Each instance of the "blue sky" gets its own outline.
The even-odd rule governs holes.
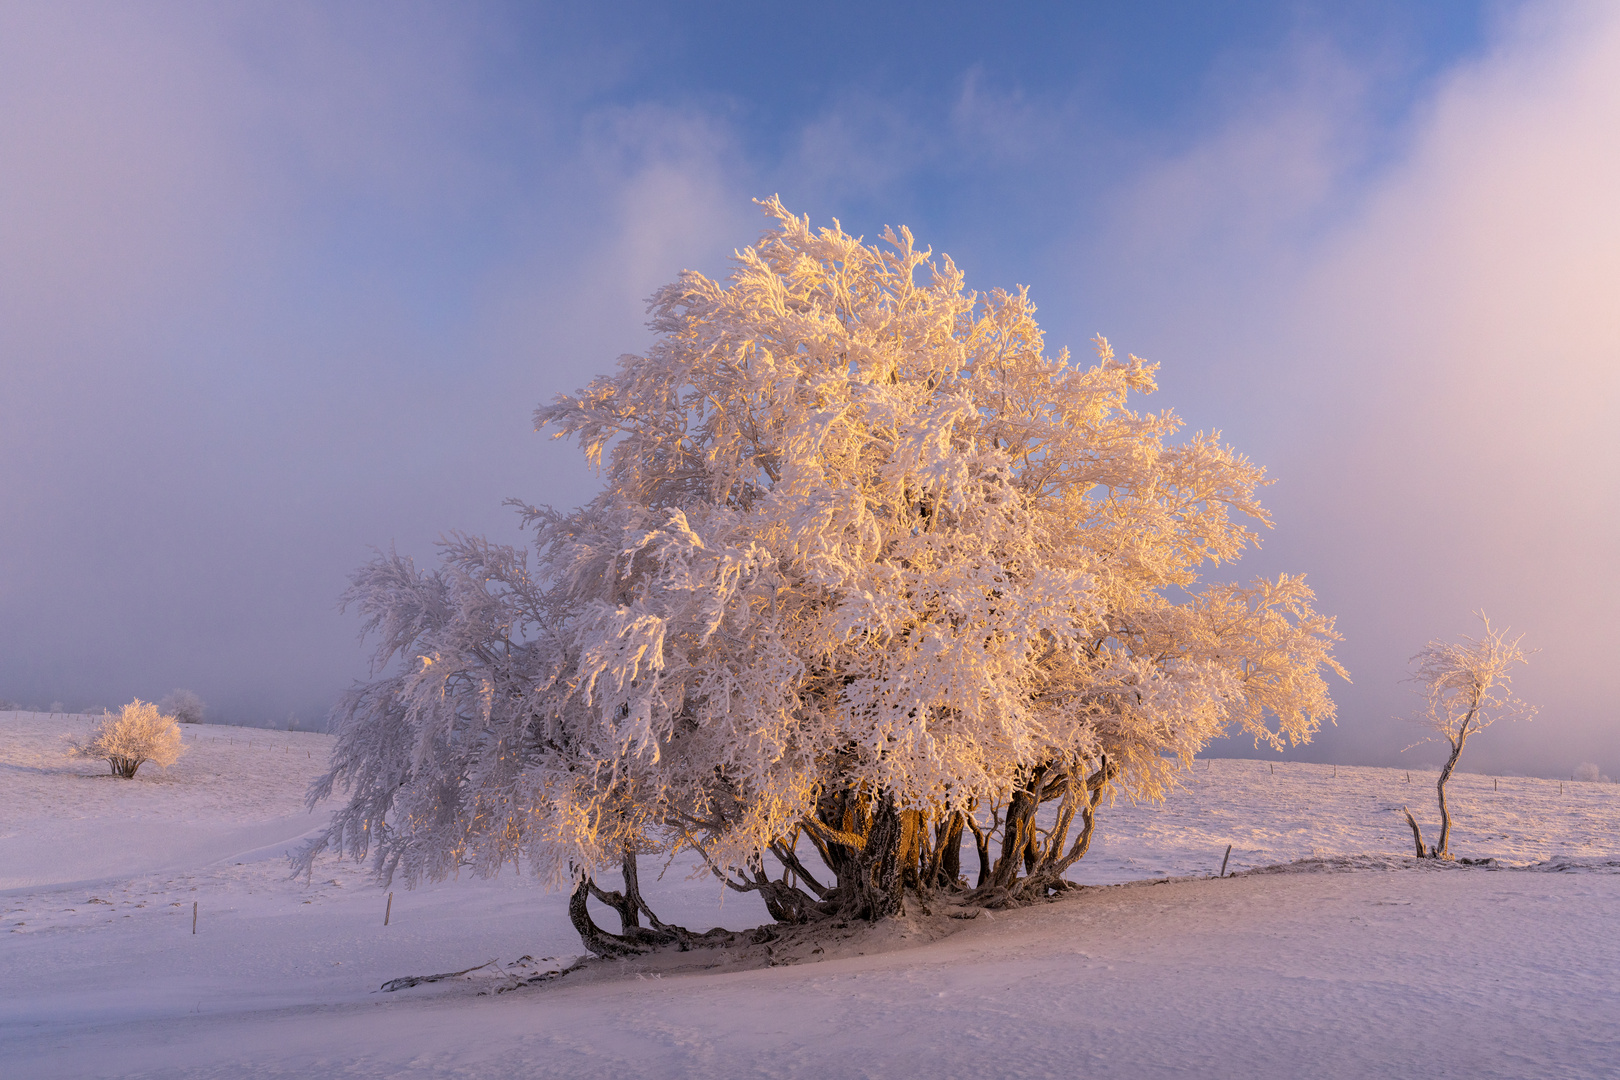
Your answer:
[[[1404,663],[1430,636],[1464,633],[1477,606],[1544,648],[1520,683],[1544,714],[1469,750],[1477,766],[1555,775],[1589,759],[1620,775],[1613,667],[1619,484],[1620,20],[1607,5],[1387,4],[680,5],[7,4],[0,23],[0,699],[91,706],[194,687],[224,720],[310,723],[364,666],[356,619],[334,607],[348,572],[377,544],[429,558],[436,535],[454,528],[519,539],[504,497],[572,505],[597,483],[570,450],[530,431],[529,412],[646,344],[641,301],[685,266],[715,275],[762,227],[749,199],[779,192],[789,207],[869,236],[901,223],[963,267],[971,288],[1029,284],[1051,344],[1082,351],[1094,333],[1162,364],[1158,400],[1270,467],[1277,530],[1237,574],[1305,570],[1346,635],[1340,724],[1300,756],[1379,763],[1429,759],[1402,724]]]

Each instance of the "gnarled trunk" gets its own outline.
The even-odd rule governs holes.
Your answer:
[[[740,867],[726,868],[711,862],[710,870],[732,890],[757,893],[778,924],[802,924],[830,917],[876,921],[903,913],[907,889],[926,898],[939,891],[965,893],[968,900],[995,905],[1026,903],[1066,888],[1062,874],[1087,853],[1095,831],[1098,807],[1118,767],[1105,756],[1088,777],[1058,763],[1034,767],[988,827],[977,822],[969,810],[941,810],[933,819],[927,810],[902,809],[890,793],[847,789],[822,794],[814,811],[799,826]],[[668,945],[723,944],[740,936],[720,929],[701,936],[660,921],[641,897],[634,851],[625,851],[623,891],[606,891],[589,878],[580,881],[570,898],[570,916],[587,949],[601,956],[629,956]],[[979,863],[979,881],[970,892],[961,877],[961,848],[966,832],[973,832]],[[826,885],[803,863],[795,846],[800,837],[808,839],[833,877]],[[619,913],[620,932],[607,931],[593,921],[586,902],[592,897]],[[1036,826],[1042,804],[1061,799],[1049,831]],[[774,879],[763,856],[772,854],[782,870]],[[999,832],[1000,852],[992,862],[989,842]],[[1067,841],[1079,818],[1073,844]]]
[[[953,811],[936,824],[934,847],[927,864],[919,869],[921,888],[929,890],[938,889],[953,890],[959,887],[961,868],[961,846],[966,823],[966,815],[959,811]]]
[[[1034,809],[1022,808],[1028,819],[1027,837],[1021,841],[1011,832],[1012,810],[1010,806],[1008,833],[1012,844],[1023,844],[1024,878],[1018,880],[1015,866],[1005,880],[997,879],[995,885],[1022,900],[1036,899],[1067,887],[1062,875],[1087,853],[1094,834],[1098,807],[1119,767],[1105,756],[1098,761],[1098,768],[1083,780],[1069,769],[1049,770],[1033,777],[1027,800],[1034,804]],[[1042,803],[1054,798],[1061,799],[1053,824],[1043,843],[1034,825],[1034,813]],[[1064,849],[1076,815],[1080,818],[1080,829],[1072,844]]]
[[[1452,740],[1452,752],[1447,762],[1440,772],[1437,782],[1437,795],[1441,819],[1440,836],[1428,853],[1430,857],[1449,860],[1453,858],[1449,851],[1449,837],[1451,829],[1451,820],[1445,790],[1445,786],[1455,768],[1468,736],[1468,725],[1472,718],[1472,712],[1462,725],[1460,734]]]
[[[865,843],[848,861],[849,874],[839,873],[840,912],[848,917],[875,921],[903,912],[904,856],[908,839],[914,843],[915,835],[907,836],[907,821],[889,796],[879,795]]]
[[[662,923],[646,903],[640,892],[636,855],[633,849],[626,848],[622,861],[624,890],[610,892],[602,889],[589,877],[582,878],[576,885],[569,898],[569,918],[587,950],[600,956],[613,957],[643,954],[661,946],[679,943],[683,946],[699,937],[682,928]],[[591,917],[587,902],[590,895],[617,911],[620,921],[620,933],[614,934],[598,926]],[[652,924],[650,928],[641,926],[640,916],[644,913]]]

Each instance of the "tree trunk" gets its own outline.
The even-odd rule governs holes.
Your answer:
[[[1437,781],[1437,794],[1441,819],[1441,827],[1438,840],[1430,850],[1430,857],[1449,860],[1453,858],[1449,851],[1449,837],[1451,829],[1451,820],[1445,792],[1445,786],[1455,767],[1466,741],[1468,720],[1465,719],[1460,736],[1452,743],[1453,749],[1448,761],[1441,771]]]
[[[978,874],[974,889],[982,888],[989,883],[992,871],[989,853],[989,837],[986,831],[978,826],[977,822],[968,816],[966,822],[967,827],[971,830],[974,836],[978,861]]]
[[[925,872],[925,887],[950,889],[955,888],[961,873],[961,845],[965,825],[964,814],[958,811],[952,813],[936,826],[936,843],[932,861]]]
[[[1106,792],[1106,784],[1117,774],[1117,768],[1104,757],[1099,768],[1087,781],[1087,788],[1082,816],[1082,829],[1066,859],[1064,870],[1087,854],[1094,835],[1097,813],[1100,803]]]
[[[903,909],[902,845],[906,839],[902,814],[886,792],[878,796],[871,827],[866,836],[864,847],[855,853],[850,862],[847,886],[844,873],[840,871],[839,896],[842,913],[850,917],[876,921],[900,913]]]
[[[1414,841],[1416,848],[1416,857],[1421,859],[1426,857],[1426,851],[1422,836],[1420,827],[1407,807],[1402,807],[1403,811],[1413,834]]]
[[[570,919],[587,950],[600,956],[611,957],[643,954],[661,946],[681,942],[683,950],[688,944],[713,935],[695,935],[681,927],[664,924],[648,906],[639,889],[639,877],[635,850],[626,847],[622,859],[624,890],[608,892],[596,885],[593,879],[585,877],[574,888],[569,901]],[[587,902],[590,895],[617,911],[621,925],[620,934],[611,933],[596,925],[589,912]],[[653,927],[642,927],[639,917],[645,913]]]
[[[1011,889],[1018,877],[1021,864],[1027,862],[1030,845],[1034,835],[1034,819],[1039,807],[1038,800],[1029,788],[1020,788],[1014,792],[1007,808],[1002,834],[1002,848],[990,877],[990,884],[1001,889]]]
[[[792,844],[786,840],[772,845],[771,849],[785,868],[791,871],[803,884],[808,885],[818,899],[825,899],[831,890],[825,886],[804,866]]]
[[[1094,835],[1098,808],[1110,782],[1117,774],[1117,765],[1104,756],[1099,761],[1099,767],[1080,785],[1072,778],[1066,781],[1067,787],[1049,845],[1037,866],[1015,890],[1016,894],[1029,899],[1044,897],[1048,891],[1067,887],[1061,878],[1068,868],[1085,856]],[[1066,853],[1061,849],[1077,809],[1081,822],[1081,830]]]
[[[926,815],[920,810],[905,810],[899,812],[901,825],[901,840],[898,851],[898,870],[902,889],[909,887],[916,891],[927,887],[922,879],[923,871],[922,861],[927,847]]]
[[[961,851],[966,815],[960,811],[953,815],[951,824],[947,831],[940,872],[941,881],[944,887],[954,888],[961,879]]]
[[[650,951],[652,945],[632,941],[627,936],[616,935],[604,930],[595,924],[588,911],[587,900],[595,889],[589,878],[584,878],[575,887],[569,898],[569,911],[570,919],[584,946],[588,951],[602,957],[617,957],[637,955]]]
[[[585,882],[590,894],[616,911],[621,923],[621,934],[640,927],[639,910],[643,905],[640,896],[635,854],[627,850],[622,863],[625,888],[623,892],[607,892],[599,888],[592,879],[586,878]]]

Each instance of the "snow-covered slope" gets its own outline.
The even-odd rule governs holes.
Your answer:
[[[327,815],[312,817],[303,806],[303,789],[325,761],[331,738],[318,734],[201,726],[183,727],[184,754],[167,771],[146,764],[131,783],[112,776],[103,762],[64,759],[68,738],[86,739],[95,722],[87,716],[0,712],[0,881],[0,891],[199,866],[263,848],[284,851],[288,843],[323,823]]]
[[[452,882],[394,895],[390,926],[381,925],[387,897],[352,866],[326,861],[309,882],[288,880],[282,852],[325,819],[302,811],[302,793],[331,742],[320,734],[190,728],[182,762],[124,783],[62,756],[62,736],[88,721],[0,713],[0,1074],[10,1077],[984,1076],[1106,1074],[1122,1076],[1610,1076],[1620,1069],[1620,786],[1536,780],[1456,779],[1457,853],[1506,859],[1523,869],[1414,866],[1400,804],[1433,818],[1433,774],[1390,770],[1208,761],[1164,807],[1114,805],[1076,879],[1097,884],[1174,875],[1176,880],[1088,890],[1059,903],[962,922],[954,935],[910,924],[778,968],[754,969],[720,956],[614,965],[498,995],[489,972],[385,995],[377,987],[392,977],[578,952],[561,900],[520,878]],[[752,926],[766,920],[759,905],[673,867],[648,892],[661,913],[690,925]],[[1236,869],[1307,859],[1282,873],[1255,870],[1224,881],[1192,877],[1214,872],[1228,842]]]
[[[1437,837],[1436,772],[1228,759],[1200,761],[1181,789],[1162,805],[1117,805],[1102,812],[1099,840],[1071,878],[1086,884],[1109,884],[1158,876],[1216,873],[1227,843],[1233,845],[1229,869],[1264,866],[1318,856],[1350,854],[1412,854],[1415,848],[1401,808],[1409,805],[1431,841]],[[1450,850],[1460,857],[1491,858],[1521,864],[1560,858],[1601,861],[1620,851],[1620,785],[1457,773],[1446,788],[1455,819]]]

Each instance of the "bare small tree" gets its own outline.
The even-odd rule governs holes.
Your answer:
[[[1523,635],[1510,638],[1508,629],[1495,630],[1483,612],[1476,612],[1485,627],[1481,638],[1464,637],[1455,643],[1432,639],[1423,651],[1412,658],[1415,668],[1408,681],[1419,684],[1426,707],[1413,719],[1438,733],[1422,741],[1446,740],[1452,752],[1439,774],[1436,787],[1441,820],[1439,839],[1432,847],[1425,847],[1420,828],[1410,811],[1402,807],[1414,838],[1418,857],[1448,859],[1451,822],[1445,787],[1470,736],[1504,717],[1532,719],[1537,710],[1514,696],[1511,686],[1511,668],[1528,662],[1528,655],[1520,645]]]
[[[157,706],[164,715],[172,715],[178,723],[194,724],[203,722],[205,708],[203,700],[191,690],[177,688],[165,697]]]
[[[115,714],[104,711],[100,723],[87,743],[72,742],[69,753],[74,756],[96,758],[108,761],[112,774],[131,780],[141,765],[149,761],[165,768],[175,763],[184,751],[180,730],[173,715],[163,715],[157,706],[136,699]]]

